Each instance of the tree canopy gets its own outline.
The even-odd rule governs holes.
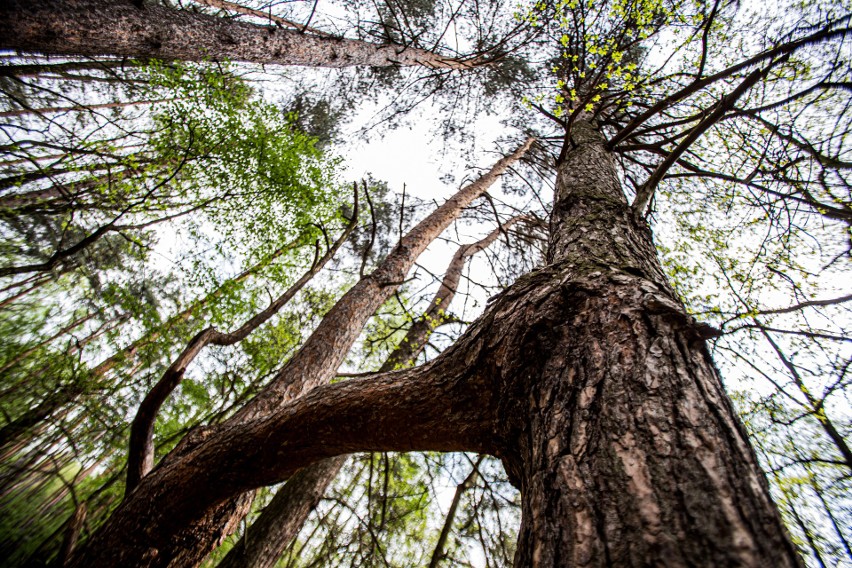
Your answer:
[[[643,299],[650,316],[680,320],[707,348],[746,429],[792,541],[808,566],[843,566],[852,561],[850,362],[852,219],[851,5],[845,2],[780,1],[772,5],[716,0],[542,0],[516,3],[427,0],[315,3],[52,0],[35,5],[12,1],[0,8],[9,29],[0,32],[2,93],[0,157],[0,419],[2,551],[10,566],[70,565],[118,517],[146,476],[165,472],[190,453],[210,468],[182,486],[188,492],[239,486],[244,495],[221,490],[220,528],[206,566],[509,566],[529,529],[514,463],[440,413],[441,405],[482,404],[476,381],[463,387],[453,354],[475,352],[470,339],[501,328],[500,306],[562,270],[602,271],[622,259],[624,276],[660,283],[672,300]],[[348,174],[359,144],[379,145],[409,128],[403,172],[424,160],[440,162],[443,179],[388,181]],[[262,435],[286,449],[235,456],[204,449],[229,427],[251,440],[265,425],[279,425]],[[422,383],[424,402],[411,402],[410,442],[387,442],[398,407],[373,402],[408,400],[398,378]],[[600,147],[615,166],[620,206],[590,165],[591,147]],[[585,228],[564,229],[581,216],[588,227],[627,226],[608,242]],[[436,368],[455,380],[453,391],[427,390]],[[252,476],[216,469],[218,459],[249,462]],[[659,261],[638,262],[648,226]],[[429,138],[438,158],[420,155],[418,138]],[[358,396],[376,405],[365,419]],[[611,205],[627,216],[613,221]]]

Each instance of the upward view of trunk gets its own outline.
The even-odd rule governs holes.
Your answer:
[[[797,567],[801,562],[769,497],[767,484],[705,347],[706,330],[688,316],[664,279],[647,225],[625,201],[612,157],[595,126],[581,119],[573,124],[566,156],[558,166],[547,266],[528,274],[491,301],[485,312],[455,344],[427,365],[326,385],[365,321],[423,247],[419,239],[445,225],[444,216],[482,191],[463,191],[412,231],[374,274],[361,281],[339,302],[299,354],[255,401],[227,424],[199,432],[149,474],[76,559],[75,566],[193,566],[236,523],[234,509],[246,502],[239,497],[250,489],[282,481],[304,467],[330,457],[361,451],[472,451],[500,457],[511,481],[521,489],[522,519],[515,563],[516,567],[635,566],[704,567]]]
[[[501,458],[523,497],[516,566],[798,566],[800,562],[770,498],[766,482],[705,347],[702,331],[684,310],[671,291],[659,265],[647,226],[637,218],[623,196],[612,156],[606,151],[603,138],[590,123],[578,122],[571,131],[572,148],[558,168],[548,267],[523,279],[487,314],[493,319],[490,340],[497,352],[490,362],[498,375]]]
[[[260,486],[282,481],[299,469],[321,459],[363,449],[356,445],[349,452],[331,443],[318,453],[313,449],[308,451],[309,462],[292,462],[293,468],[259,468],[238,483],[199,494],[197,490],[207,486],[209,476],[228,464],[232,456],[221,455],[217,447],[230,452],[235,449],[231,441],[235,435],[247,443],[270,434],[264,429],[272,427],[280,434],[299,435],[308,443],[312,437],[305,432],[279,423],[293,419],[286,402],[314,399],[302,396],[308,391],[318,396],[334,375],[367,321],[401,284],[415,261],[431,242],[443,232],[470,203],[482,195],[509,167],[526,153],[534,141],[530,138],[512,154],[503,158],[477,180],[463,188],[409,231],[376,270],[363,278],[336,303],[302,347],[259,395],[222,425],[192,433],[144,479],[75,559],[74,566],[195,566],[235,528],[250,503],[245,492]],[[444,437],[436,449],[463,449],[464,443],[451,440],[449,434],[458,435],[459,428],[432,415],[435,427],[427,428],[431,433],[442,432]],[[215,467],[202,456],[211,450],[225,460]],[[370,381],[370,388],[381,392],[397,388],[392,384]],[[347,422],[345,415],[336,413],[333,419],[354,429],[358,421]],[[239,460],[251,459],[255,451],[240,454]],[[418,398],[408,401],[417,408],[425,399]],[[358,387],[362,381],[348,381],[340,384]],[[381,445],[363,450],[394,450]],[[432,392],[426,395],[432,401],[440,393]],[[331,416],[320,411],[315,418]],[[266,447],[266,443],[259,443],[254,450]],[[395,411],[414,412],[413,407]],[[226,474],[219,482],[232,479]],[[246,428],[254,433],[242,433]],[[266,440],[274,445],[273,437]]]
[[[426,50],[305,34],[293,29],[259,25],[211,16],[188,10],[176,10],[154,2],[136,2],[129,0],[6,0],[0,4],[0,48],[58,55],[96,56],[105,55],[190,61],[229,60],[269,64],[329,67],[366,66],[379,67],[420,65],[432,68],[463,69],[478,64],[475,60],[466,61],[442,56]]]

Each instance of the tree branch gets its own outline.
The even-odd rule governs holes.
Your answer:
[[[176,10],[152,1],[140,9],[127,0],[45,0],[35,3],[24,0],[10,0],[0,3],[0,20],[7,22],[0,29],[0,48],[59,55],[113,55],[190,61],[229,60],[271,64],[331,67],[365,66],[378,67],[420,65],[432,68],[463,69],[486,63],[482,58],[462,59],[447,57],[427,50],[387,44],[374,44],[356,40],[304,34],[296,30],[237,21],[184,10]]]
[[[312,266],[302,277],[271,303],[268,307],[251,318],[236,330],[229,333],[223,333],[212,327],[208,327],[197,334],[189,343],[166,371],[161,379],[148,393],[140,405],[131,426],[130,442],[128,456],[126,494],[132,492],[139,482],[153,467],[154,455],[153,433],[158,411],[168,397],[181,382],[187,367],[207,345],[227,346],[235,344],[244,339],[260,326],[267,321],[295,296],[298,291],[317,274],[336,253],[352,232],[358,221],[358,200],[356,191],[352,218],[340,237],[318,262],[314,262]]]
[[[785,60],[788,56],[783,56],[762,69],[758,69],[749,74],[733,91],[721,99],[714,110],[698,123],[680,143],[657,167],[645,183],[638,189],[632,206],[637,217],[643,217],[653,195],[654,191],[669,169],[692,144],[707,130],[722,118],[725,114],[744,93],[768,73],[777,64]]]

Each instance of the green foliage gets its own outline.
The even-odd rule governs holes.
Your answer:
[[[90,504],[89,528],[102,523],[123,492],[123,472],[127,443],[127,426],[143,396],[195,333],[210,324],[229,331],[268,305],[269,295],[285,290],[311,265],[317,244],[341,226],[341,202],[350,199],[349,188],[340,188],[336,178],[339,160],[319,150],[316,139],[299,128],[297,117],[262,100],[230,65],[165,63],[154,61],[128,70],[138,98],[152,101],[141,114],[119,115],[104,125],[96,113],[79,115],[79,132],[59,124],[45,132],[75,150],[63,157],[62,193],[28,201],[0,203],[1,267],[40,262],[107,226],[120,225],[46,271],[6,280],[0,319],[0,428],[6,428],[3,452],[16,447],[21,456],[3,465],[3,484],[35,484],[36,472],[69,463],[99,466],[96,473],[71,482],[78,500]],[[330,304],[334,288],[303,293],[298,310],[284,312],[239,347],[215,349],[199,360],[164,408],[155,429],[159,456],[171,449],[191,426],[224,415],[235,401],[256,390],[289,355]],[[4,546],[21,546],[9,565],[19,565],[32,553],[39,563],[54,557],[62,540],[61,526],[73,509],[67,498],[53,500],[56,484],[3,501]],[[26,196],[46,185],[41,171],[33,181],[24,180],[25,168],[16,166],[12,194]],[[13,145],[8,151],[36,156],[27,162],[37,164],[41,146]],[[21,429],[7,429],[32,416],[39,416]],[[323,129],[333,131],[333,117],[326,117]],[[39,515],[48,515],[52,522],[38,523]]]

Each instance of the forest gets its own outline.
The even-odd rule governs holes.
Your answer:
[[[11,567],[646,567],[852,567],[852,2],[843,0],[0,0],[0,491],[0,565]]]

